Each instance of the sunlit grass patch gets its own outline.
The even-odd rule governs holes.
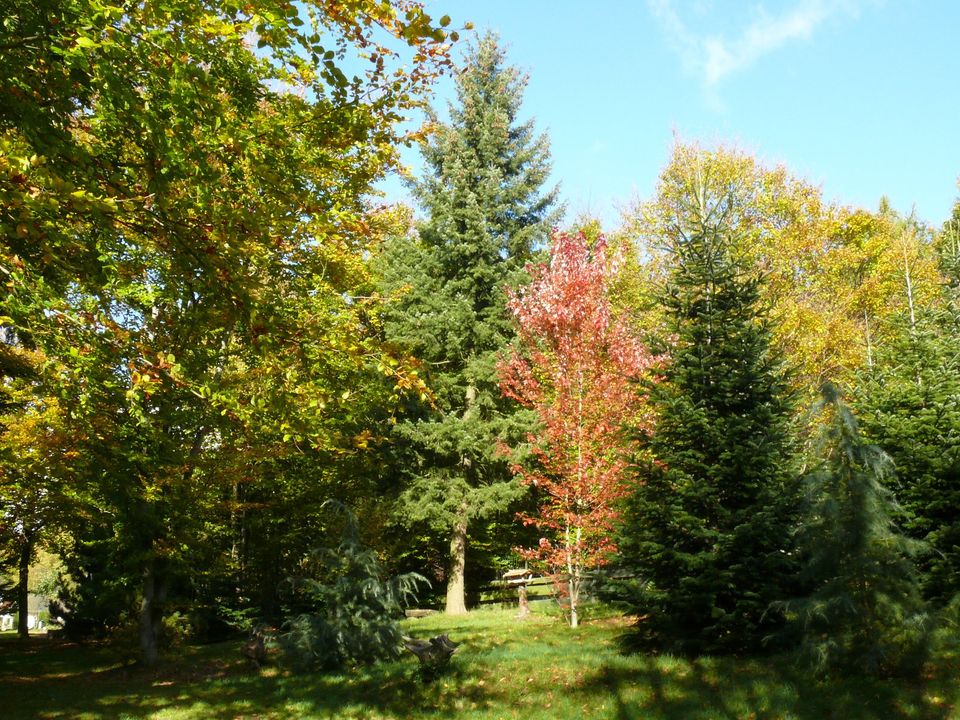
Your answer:
[[[403,622],[404,633],[423,638],[444,633],[461,644],[447,669],[425,683],[411,654],[373,667],[328,674],[293,674],[280,665],[255,669],[240,656],[238,642],[183,649],[152,671],[110,665],[110,648],[99,646],[3,644],[0,656],[0,680],[5,688],[0,717],[48,720],[146,718],[153,720],[328,718],[351,720],[390,720],[436,718],[463,720],[587,718],[618,720],[714,720],[718,718],[770,718],[812,720],[833,717],[855,720],[960,720],[957,705],[957,660],[946,657],[931,667],[924,682],[879,681],[862,678],[828,681],[814,679],[790,658],[686,658],[668,655],[622,655],[617,637],[628,628],[629,620],[608,614],[573,631],[558,618],[539,614],[517,621],[514,610],[489,609],[454,618],[438,615]]]

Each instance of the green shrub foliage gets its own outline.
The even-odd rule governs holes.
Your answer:
[[[429,584],[425,578],[415,573],[386,577],[376,553],[361,543],[356,519],[353,513],[343,505],[329,501],[325,504],[338,507],[345,520],[340,544],[335,548],[319,548],[310,553],[303,566],[312,576],[293,579],[294,585],[312,608],[289,619],[280,638],[280,645],[292,666],[298,670],[329,669],[350,665],[362,665],[397,657],[402,639],[398,621],[405,605],[414,600],[419,584]]]

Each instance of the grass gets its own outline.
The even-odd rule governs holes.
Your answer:
[[[8,636],[0,637],[0,717],[51,719],[150,718],[157,720],[315,718],[373,720],[391,718],[521,719],[590,718],[617,720],[695,720],[780,718],[784,720],[875,719],[960,720],[957,679],[960,665],[955,659],[946,660],[919,683],[859,679],[817,681],[785,658],[761,659],[703,658],[693,661],[667,656],[620,655],[616,640],[627,624],[619,617],[595,618],[573,633],[554,618],[537,615],[524,622],[514,621],[514,611],[482,610],[461,618],[433,616],[405,623],[408,634],[425,637],[444,632],[462,644],[447,673],[428,683],[422,682],[412,655],[374,668],[327,675],[293,675],[273,666],[257,671],[239,656],[239,642],[184,648],[151,671],[124,667],[116,650],[102,646],[79,647],[35,637],[25,646]]]

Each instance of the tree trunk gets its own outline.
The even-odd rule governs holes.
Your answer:
[[[454,526],[450,546],[450,563],[447,584],[446,607],[446,615],[459,615],[466,614],[465,595],[465,563],[467,532],[467,525],[466,520],[461,520]]]
[[[454,525],[450,545],[450,555],[445,612],[449,615],[462,615],[467,613],[465,601],[465,570],[467,531],[467,515],[469,507],[465,498],[461,505],[459,515]],[[472,413],[476,400],[477,388],[471,385],[466,388],[463,420],[466,421]],[[461,459],[461,464],[468,484],[470,484],[472,465],[472,459],[466,453]]]
[[[572,580],[569,584],[570,596],[570,628],[577,628],[579,623],[578,616],[579,592],[579,583],[574,584]]]
[[[18,604],[18,637],[24,640],[29,637],[29,569],[34,547],[34,543],[32,535],[26,535],[20,552],[17,600]]]
[[[904,269],[906,292],[908,303],[911,328],[911,332],[916,329],[916,320],[914,307],[912,281],[910,272],[909,259],[906,244],[903,247]]]
[[[567,584],[570,612],[570,628],[578,628],[578,608],[582,578],[582,565],[580,552],[582,536],[582,528],[577,526],[572,539],[569,525],[565,531],[565,537],[567,557]]]
[[[156,664],[159,654],[159,641],[163,615],[163,603],[165,599],[167,578],[161,566],[161,561],[155,557],[147,560],[143,575],[143,593],[140,612],[140,639],[141,661],[143,665],[149,667]]]

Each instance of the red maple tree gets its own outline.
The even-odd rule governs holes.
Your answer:
[[[622,317],[613,316],[608,289],[616,270],[617,258],[608,258],[606,242],[602,238],[591,248],[582,234],[554,233],[549,264],[529,267],[533,282],[511,295],[508,306],[517,323],[519,346],[498,364],[502,392],[537,413],[541,426],[538,433],[530,436],[533,457],[513,467],[524,482],[537,488],[541,499],[538,516],[520,515],[525,524],[537,525],[544,533],[537,548],[520,550],[528,560],[542,561],[569,599],[571,627],[578,625],[577,608],[586,572],[607,562],[615,547],[611,537],[618,500],[626,494],[625,472],[633,442],[624,429],[628,422],[636,428],[649,422],[643,396],[633,381],[649,374],[661,359],[652,355]]]

